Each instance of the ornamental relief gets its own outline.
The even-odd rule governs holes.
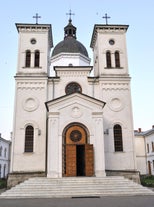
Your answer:
[[[73,107],[71,113],[71,117],[76,118],[78,118],[82,116],[83,112],[81,110],[78,106],[74,106],[76,107]]]
[[[39,106],[39,102],[37,98],[33,97],[31,97],[24,99],[24,100],[22,104],[24,110],[27,111],[32,112],[30,111],[35,111]]]
[[[116,97],[114,98],[113,98],[109,100],[109,104],[108,105],[111,110],[117,112],[115,111],[120,111],[124,108],[125,104],[124,103],[120,98]]]

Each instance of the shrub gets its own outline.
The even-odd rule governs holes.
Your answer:
[[[7,180],[5,179],[0,179],[0,189],[8,187],[7,186]]]
[[[154,187],[154,176],[144,176],[146,177],[141,177],[141,184],[144,186],[150,187]]]

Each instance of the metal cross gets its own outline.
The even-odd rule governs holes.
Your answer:
[[[70,20],[71,20],[71,16],[74,15],[75,15],[75,14],[71,12],[71,8],[69,11],[70,12],[65,14],[70,16],[69,19]]]
[[[38,19],[42,17],[38,15],[38,13],[35,14],[37,15],[32,17],[36,19],[36,24],[38,24]]]
[[[106,22],[106,26],[108,23],[108,19],[111,17],[107,16],[107,12],[104,17],[101,18],[105,18]]]

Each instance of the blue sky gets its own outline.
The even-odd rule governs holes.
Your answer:
[[[105,20],[101,17],[106,13],[111,17],[109,20],[109,24],[128,24],[129,28],[127,34],[127,45],[129,69],[130,76],[132,77],[131,86],[134,123],[134,130],[140,127],[144,130],[150,129],[153,124],[154,126],[154,95],[153,91],[154,87],[154,66],[153,62],[154,58],[154,0],[136,0],[132,1],[128,0],[94,0],[96,1],[82,0],[55,0],[28,0],[24,1],[18,0],[6,0],[1,2],[0,9],[0,24],[1,28],[0,39],[0,69],[1,73],[0,80],[0,118],[0,132],[4,138],[9,139],[13,126],[13,118],[14,96],[15,89],[14,76],[16,72],[17,62],[18,38],[18,34],[14,23],[35,23],[35,21],[32,17],[38,12],[41,17],[38,23],[45,24],[52,24],[54,46],[63,39],[63,28],[68,24],[68,18],[67,14],[70,8],[75,15],[72,17],[73,23],[77,28],[77,39],[84,44],[88,51],[90,58],[92,58],[92,52],[90,47],[90,43],[94,24],[104,24]]]

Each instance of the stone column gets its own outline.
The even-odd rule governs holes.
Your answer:
[[[51,114],[49,115],[48,126],[48,146],[47,163],[47,177],[49,177],[54,178],[59,177],[59,147],[58,130],[58,126],[59,114],[57,113],[55,114]]]

